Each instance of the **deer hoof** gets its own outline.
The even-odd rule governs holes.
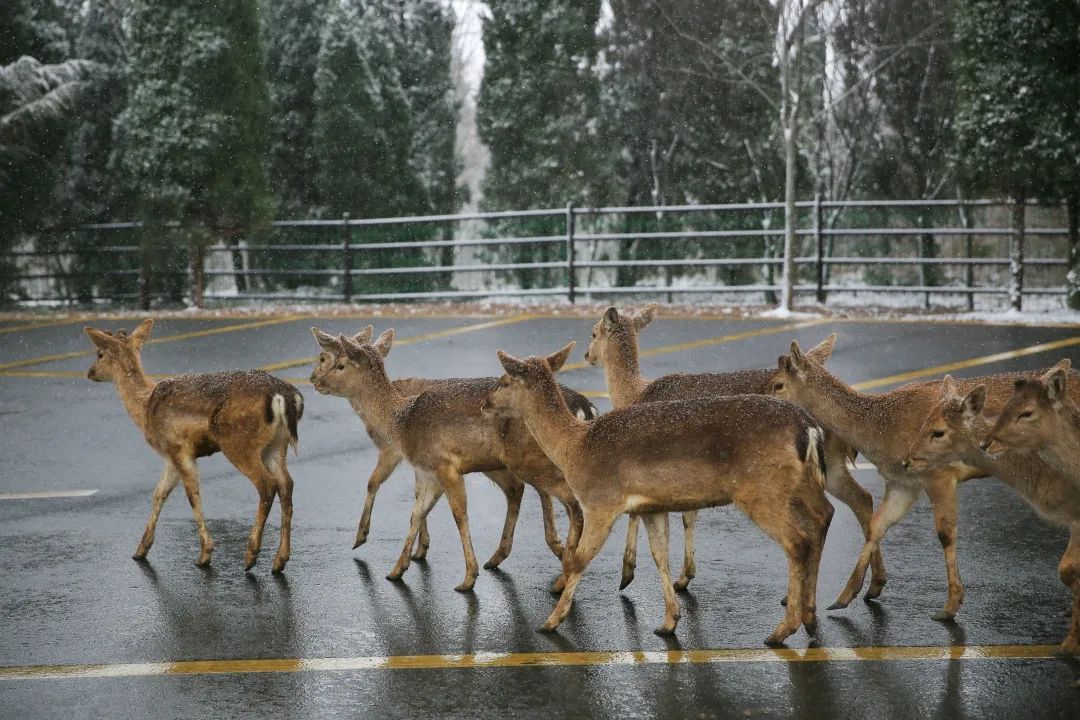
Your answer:
[[[826,610],[830,611],[834,610],[845,609],[849,603],[838,600],[832,604],[827,607]]]
[[[633,568],[628,569],[624,568],[619,588],[620,591],[624,590],[634,579],[634,572]]]
[[[955,622],[955,613],[946,610],[942,610],[937,612],[932,615],[932,620],[940,622]]]

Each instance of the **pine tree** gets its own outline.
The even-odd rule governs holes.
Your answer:
[[[267,161],[269,181],[277,200],[279,215],[286,217],[306,217],[317,208],[318,199],[314,180],[318,165],[313,137],[315,109],[315,77],[321,30],[329,3],[325,0],[278,0],[262,4],[262,24],[265,41],[271,110],[270,140]]]
[[[223,4],[206,0],[178,0],[167,3],[137,0],[130,5],[128,19],[132,51],[126,108],[116,121],[120,166],[135,193],[139,216],[157,225],[172,220],[180,221],[182,239],[192,245],[192,266],[196,271],[195,301],[200,302],[201,247],[216,235],[237,238],[256,231],[269,215],[269,198],[264,166],[268,127],[268,101],[255,0],[237,0]]]
[[[498,209],[558,206],[570,201],[580,204],[591,204],[597,188],[594,170],[596,143],[595,122],[600,83],[595,71],[598,43],[596,32],[601,0],[507,0],[491,5],[491,17],[484,29],[486,68],[478,104],[478,123],[481,137],[491,152],[491,166],[484,183],[484,205]]]

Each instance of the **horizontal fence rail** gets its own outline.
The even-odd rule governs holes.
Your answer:
[[[206,247],[191,243],[186,228],[177,223],[114,222],[43,230],[0,257],[0,301],[11,303],[82,303],[137,300],[145,308],[154,302],[317,301],[370,302],[491,298],[602,298],[608,296],[712,297],[713,301],[773,303],[786,285],[804,302],[912,305],[910,297],[922,295],[922,305],[975,310],[977,298],[1003,298],[1017,310],[1028,297],[1060,298],[1066,295],[1066,274],[1077,243],[1075,222],[1064,205],[985,200],[881,200],[831,201],[817,198],[796,202],[794,273],[784,277],[784,204],[771,202],[623,207],[576,207],[387,218],[302,219],[274,221],[258,237],[229,239]]]

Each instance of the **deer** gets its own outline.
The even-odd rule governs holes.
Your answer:
[[[353,395],[347,398],[362,422],[378,453],[378,459],[368,478],[365,500],[352,549],[356,549],[365,543],[369,533],[375,498],[380,488],[403,460],[392,442],[374,427],[365,406]],[[494,569],[509,555],[525,484],[506,470],[493,470],[485,473],[503,492],[507,499],[507,514],[504,524],[504,529],[498,550],[485,564],[485,569]],[[337,338],[314,326],[312,332],[321,349],[311,379],[313,385],[317,376],[324,376],[337,364],[344,361],[344,352]],[[462,379],[399,378],[392,381],[396,389],[405,397],[412,397],[430,388],[447,386],[460,383]],[[550,496],[538,490],[543,517],[545,541],[557,557],[561,557],[563,550],[556,526]],[[416,547],[411,557],[415,560],[425,560],[430,543],[426,517],[420,522]],[[372,345],[385,356],[389,353],[393,338],[392,331],[386,331]],[[351,337],[354,343],[370,344],[375,328],[369,325]],[[590,405],[580,411],[595,413],[595,409]]]
[[[415,470],[417,489],[404,548],[387,578],[398,582],[410,565],[410,552],[421,522],[445,493],[458,528],[465,559],[465,578],[454,590],[472,592],[479,573],[468,524],[464,474],[508,470],[514,477],[561,501],[570,519],[566,545],[574,544],[581,528],[581,516],[576,499],[557,468],[543,454],[521,447],[522,434],[509,432],[503,423],[481,413],[481,403],[497,382],[495,378],[465,379],[430,388],[412,397],[404,396],[387,377],[383,360],[392,345],[393,331],[388,329],[375,345],[360,345],[342,334],[337,338],[342,353],[335,364],[327,368],[316,368],[311,378],[317,392],[354,399],[365,411],[365,421],[379,434],[388,439],[395,449]],[[563,389],[583,417],[596,411],[582,395]],[[553,583],[552,592],[560,591],[565,581],[565,572]],[[563,547],[561,554],[552,552],[564,562],[568,555]]]
[[[673,635],[680,617],[679,601],[668,568],[668,514],[734,503],[783,549],[788,559],[788,603],[783,617],[765,643],[779,645],[802,625],[812,634],[816,626],[816,583],[821,554],[833,509],[825,495],[824,433],[806,412],[794,404],[763,395],[737,395],[629,405],[585,423],[567,405],[553,374],[572,347],[572,343],[550,356],[518,359],[500,350],[497,354],[505,372],[484,405],[521,417],[545,453],[558,465],[582,508],[583,529],[564,566],[566,580],[562,595],[541,630],[554,631],[569,613],[576,588],[584,572],[609,535],[616,519],[625,512],[640,515],[646,526],[651,552],[658,570],[665,602],[665,620],[654,632],[660,635]]]
[[[1014,490],[1045,520],[1070,529],[1070,540],[1059,564],[1059,578],[1073,594],[1070,630],[1055,652],[1060,655],[1075,656],[1080,650],[1080,485],[1049,462],[1023,449],[997,449],[990,455],[982,447],[993,444],[990,420],[986,417],[987,385],[979,384],[963,395],[950,375],[946,375],[941,384],[938,402],[930,410],[913,440],[904,465],[911,471],[958,462],[978,468],[985,474],[994,476]],[[1033,427],[1042,420],[1014,420],[1020,414],[1038,411],[1027,409],[1051,385],[1056,385],[1059,392],[1063,390],[1069,366],[1066,361],[1051,370],[1044,379],[1016,379],[1016,395],[1001,408],[998,420]],[[1020,409],[1008,407],[1015,402]],[[1022,394],[1034,396],[1017,398]]]
[[[222,452],[234,467],[254,484],[259,496],[255,520],[249,536],[245,559],[245,572],[253,568],[261,548],[264,525],[276,497],[280,499],[281,524],[279,546],[271,567],[273,573],[281,573],[290,558],[293,480],[286,466],[287,450],[298,447],[298,425],[303,413],[303,396],[294,386],[260,370],[183,374],[155,383],[144,371],[140,353],[153,328],[153,319],[146,319],[130,334],[123,330],[111,332],[88,327],[83,329],[97,349],[96,358],[86,375],[90,381],[113,383],[127,412],[152,449],[164,459],[164,467],[154,491],[151,515],[132,559],[143,562],[154,542],[156,527],[162,507],[176,485],[182,483],[190,503],[200,539],[200,553],[195,565],[206,568],[210,563],[214,545],[203,515],[196,459]]]
[[[790,399],[808,410],[824,427],[873,462],[885,483],[885,496],[870,521],[870,532],[849,579],[836,601],[826,609],[835,610],[847,607],[862,589],[868,563],[890,528],[904,517],[921,494],[926,493],[933,509],[936,531],[944,552],[948,591],[944,607],[931,616],[938,622],[953,622],[964,600],[964,589],[959,572],[956,550],[957,526],[957,483],[986,475],[979,467],[960,462],[939,466],[906,468],[904,464],[916,432],[933,406],[939,401],[942,380],[912,383],[881,394],[869,394],[858,392],[837,378],[793,341],[788,355],[781,355],[772,382],[774,396]],[[967,393],[978,385],[986,385],[988,407],[1002,406],[1014,379],[1022,375],[1013,373],[955,381],[957,391]],[[874,589],[872,585],[865,598],[872,601]]]
[[[742,394],[770,394],[773,370],[768,368],[739,370],[720,373],[671,374],[649,381],[640,374],[637,334],[652,322],[658,307],[654,302],[635,312],[622,312],[610,306],[592,329],[590,342],[585,353],[585,361],[604,370],[606,384],[613,407],[621,408],[640,403]],[[872,495],[855,482],[848,468],[848,460],[853,457],[851,449],[838,440],[834,434],[826,433],[825,447],[826,469],[826,490],[853,510],[865,536],[869,536],[869,525],[873,510]],[[684,591],[696,574],[694,551],[694,529],[697,513],[690,511],[682,514],[684,530],[684,559],[682,572],[674,584],[677,591]],[[633,581],[637,553],[638,517],[629,515],[620,591]],[[872,584],[877,594],[886,582],[886,570],[879,551],[872,556]],[[822,364],[831,356],[835,340],[834,336],[808,352]]]
[[[1013,392],[984,441],[984,448],[993,455],[1007,449],[1036,453],[1040,458],[1080,487],[1080,410],[1077,406],[1075,393],[1070,397],[1069,377],[1071,373],[1071,360],[1064,359],[1039,377],[1015,379]]]

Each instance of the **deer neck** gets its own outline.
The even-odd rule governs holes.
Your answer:
[[[612,350],[604,364],[606,384],[613,407],[617,409],[633,404],[643,393],[648,383],[640,374],[637,342],[635,336],[622,343],[611,343]]]
[[[820,423],[871,459],[873,455],[885,452],[890,425],[885,416],[890,410],[885,396],[860,393],[826,372],[821,377],[806,385],[799,398],[799,404],[803,405]]]
[[[347,398],[356,413],[360,416],[366,427],[375,431],[396,443],[396,420],[408,400],[394,386],[383,371],[373,373],[361,383],[359,391]]]
[[[145,433],[147,421],[147,411],[150,398],[156,383],[147,376],[141,364],[140,359],[135,358],[133,364],[125,370],[115,383],[119,396],[127,412],[139,429]]]
[[[526,426],[544,452],[565,474],[586,427],[586,423],[575,416],[568,407],[562,393],[553,377],[548,377],[530,393],[523,409],[522,416]]]
[[[1053,441],[1045,448],[1039,451],[1038,455],[1046,462],[1060,472],[1070,477],[1077,477],[1080,472],[1080,409],[1071,403],[1067,403],[1060,411],[1060,415]]]

